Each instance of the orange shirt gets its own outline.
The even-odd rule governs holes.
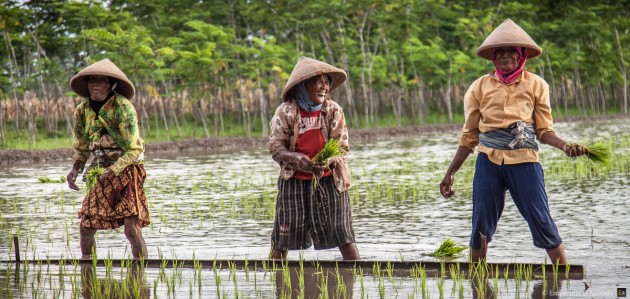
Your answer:
[[[548,84],[540,77],[532,73],[524,71],[519,79],[507,85],[494,77],[494,73],[485,75],[473,82],[464,96],[464,106],[465,120],[459,145],[464,146],[473,151],[475,147],[479,145],[479,152],[486,153],[491,161],[496,164],[514,164],[539,161],[537,151],[529,148],[510,150],[504,150],[489,148],[479,144],[479,133],[492,131],[496,129],[508,127],[517,121],[522,120],[529,124],[534,124],[536,128],[536,135],[539,141],[545,132],[555,132],[552,128],[553,121],[551,113]]]

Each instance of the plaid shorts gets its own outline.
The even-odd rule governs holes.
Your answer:
[[[334,183],[332,176],[321,178],[318,186],[313,193],[313,182],[309,180],[300,180],[293,178],[286,180],[278,178],[278,194],[276,202],[276,212],[273,230],[271,238],[272,248],[279,250],[285,250],[308,249],[313,243],[316,250],[334,248],[346,244],[355,242],[348,191],[339,192]]]

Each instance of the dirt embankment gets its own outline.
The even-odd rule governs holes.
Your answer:
[[[235,149],[247,149],[266,146],[268,137],[211,137],[213,138],[179,141],[150,143],[146,144],[146,151],[149,156],[153,153],[179,153]],[[398,128],[360,129],[349,131],[352,140],[369,140],[374,138],[401,135],[414,135],[430,133],[451,132],[461,129],[462,124],[437,124]],[[5,164],[32,163],[71,160],[74,152],[69,148],[64,149],[42,150],[0,150],[0,164]],[[583,121],[587,120],[592,121],[605,120],[613,118],[628,118],[630,115],[619,115],[615,116],[605,115],[604,116],[584,117],[574,117],[558,119],[555,121]]]

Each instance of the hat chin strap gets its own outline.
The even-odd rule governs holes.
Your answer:
[[[115,89],[118,85],[118,82],[120,81],[117,81],[113,83],[109,90],[108,94],[106,98],[110,98],[113,94],[118,94],[115,90]]]

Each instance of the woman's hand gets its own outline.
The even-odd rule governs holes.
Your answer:
[[[568,143],[564,145],[564,149],[563,150],[568,157],[572,157],[573,158],[586,154],[586,150],[581,145],[573,143]]]
[[[326,169],[326,166],[321,164],[316,163],[302,153],[295,152],[294,162],[296,166],[296,169],[306,172],[310,172],[317,176],[321,176]]]
[[[440,192],[443,197],[448,199],[448,198],[452,197],[455,193],[455,191],[451,189],[454,182],[454,174],[450,173],[447,173],[444,177],[440,184]]]
[[[108,167],[104,169],[104,170],[99,176],[98,180],[101,181],[102,181],[111,177],[115,175],[114,174],[110,167]]]
[[[76,183],[76,179],[80,171],[84,166],[85,163],[84,163],[80,161],[75,161],[72,166],[66,178],[69,188],[73,190],[78,191],[79,189],[78,185]]]
[[[292,164],[296,170],[299,170],[303,172],[307,172],[312,173],[316,175],[321,174],[326,170],[326,166],[317,164],[309,158],[305,154],[298,152],[293,152],[286,150],[284,150],[278,153],[277,160]]]

